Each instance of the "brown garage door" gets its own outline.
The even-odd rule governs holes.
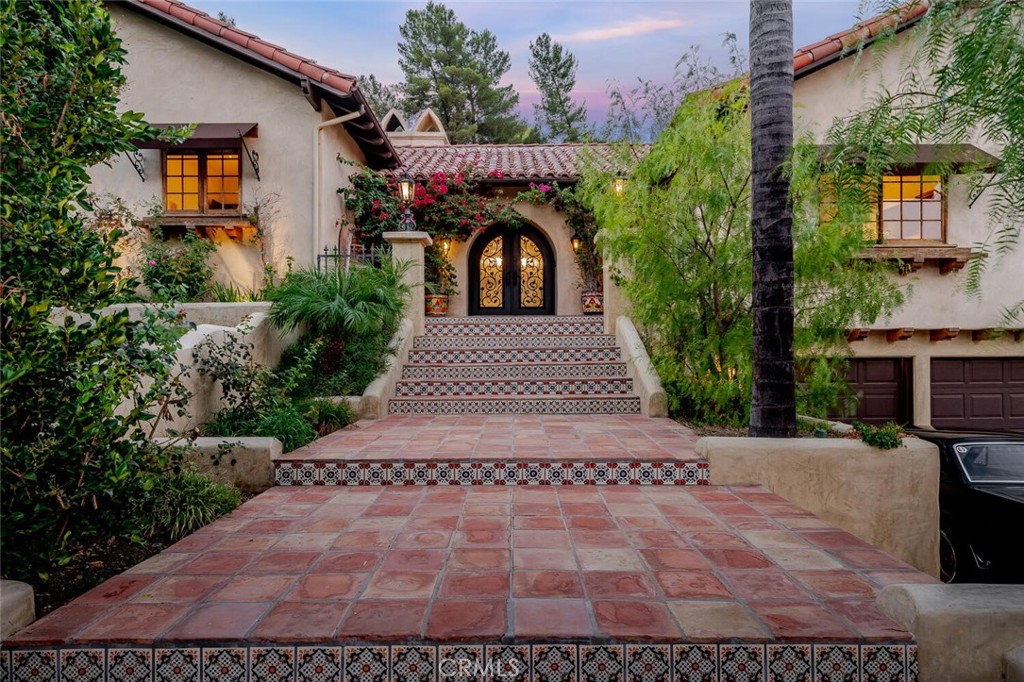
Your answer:
[[[857,398],[856,419],[868,424],[879,424],[891,421],[906,425],[912,421],[912,360],[908,358],[888,358],[882,359],[856,358],[851,360],[848,380],[850,389]]]
[[[931,399],[932,425],[937,428],[958,429],[1012,430],[1024,431],[1024,358],[934,358],[931,363]]]

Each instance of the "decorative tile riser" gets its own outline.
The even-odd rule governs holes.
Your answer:
[[[591,335],[604,333],[604,324],[601,318],[562,317],[556,318],[526,318],[520,317],[478,318],[449,318],[445,320],[427,319],[425,325],[426,335],[448,336],[453,335],[497,335],[501,336],[538,335]]]
[[[623,378],[627,376],[627,365],[622,362],[603,362],[599,363],[496,365],[430,365],[408,364],[403,367],[402,380],[485,380],[542,379]]]
[[[411,350],[409,354],[409,364],[491,364],[504,363],[517,364],[540,363],[607,362],[622,362],[620,348],[615,348],[563,348],[541,349],[461,349]]]
[[[487,680],[511,682],[767,682],[918,682],[917,646],[913,644],[830,644],[808,643],[764,644],[562,644],[356,644],[336,645],[317,643],[294,646],[228,644],[215,647],[53,649],[3,651],[3,679],[66,682],[204,681],[317,682],[417,682]]]
[[[414,339],[414,349],[529,349],[570,348],[610,348],[617,347],[615,337],[608,335],[560,335],[538,336],[473,336],[453,335],[451,336],[419,336]]]
[[[709,467],[706,462],[596,461],[553,462],[447,461],[333,461],[275,462],[275,484],[281,486],[557,486],[653,485],[709,485]]]
[[[389,401],[389,414],[451,415],[468,414],[640,414],[640,401],[638,397],[586,397],[584,398],[533,398],[479,399],[470,398],[436,399],[396,398]]]
[[[633,393],[632,379],[611,379],[491,380],[467,381],[460,380],[421,381],[399,381],[396,387],[396,397],[424,397],[437,398],[533,396],[532,397],[620,395],[627,396]]]

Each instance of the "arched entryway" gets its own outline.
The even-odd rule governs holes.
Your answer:
[[[552,248],[546,237],[538,229],[528,226],[512,228],[501,223],[491,227],[474,242],[469,252],[469,315],[552,315],[555,310],[555,261]]]

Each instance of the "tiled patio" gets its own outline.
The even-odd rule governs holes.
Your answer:
[[[286,461],[308,460],[371,461],[466,459],[471,460],[561,460],[695,460],[694,447],[698,438],[694,432],[669,419],[644,417],[639,415],[473,415],[413,416],[391,415],[383,419],[360,422],[283,456]]]

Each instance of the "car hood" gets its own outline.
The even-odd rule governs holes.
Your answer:
[[[1017,484],[1015,485],[991,485],[975,486],[974,489],[979,492],[1007,499],[1024,505],[1024,485]]]

